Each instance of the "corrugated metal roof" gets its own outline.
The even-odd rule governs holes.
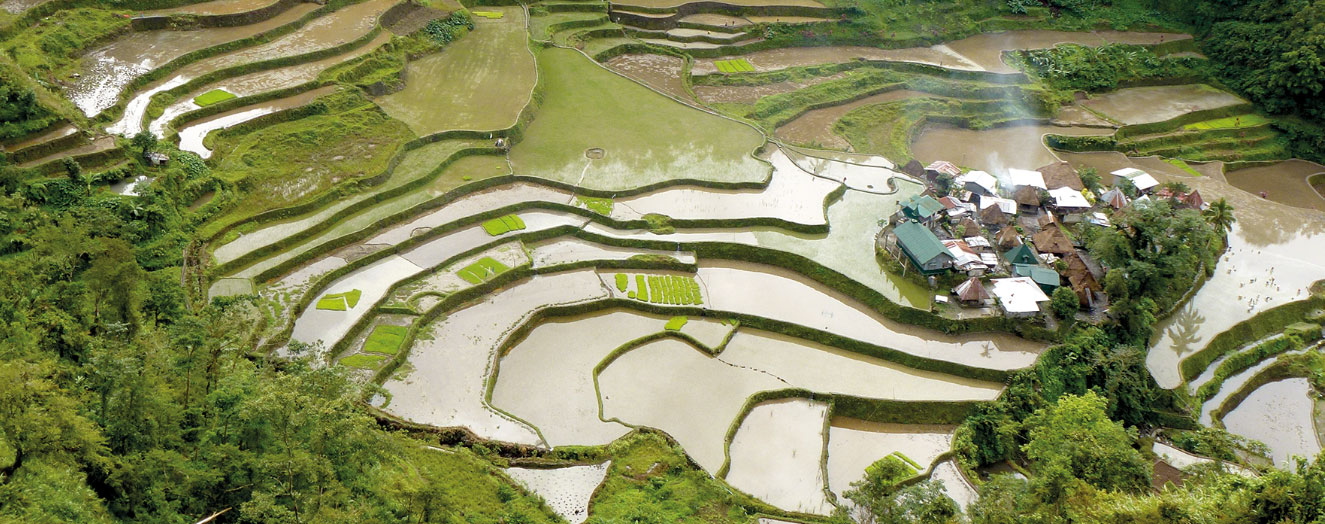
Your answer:
[[[899,245],[914,259],[922,263],[927,262],[942,254],[948,254],[947,248],[943,244],[929,229],[915,222],[905,222],[894,228],[894,232],[897,237]]]

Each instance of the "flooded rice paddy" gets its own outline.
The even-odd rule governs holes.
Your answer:
[[[1275,465],[1282,467],[1288,465],[1293,456],[1311,458],[1321,451],[1322,445],[1317,436],[1312,417],[1314,402],[1309,381],[1305,378],[1292,378],[1269,383],[1257,389],[1235,409],[1224,417],[1224,424],[1229,431],[1266,444],[1270,449]]]
[[[682,71],[684,64],[684,60],[678,57],[654,54],[626,54],[609,59],[605,65],[618,72],[651,88],[680,100],[685,100],[689,99],[684,83]]]
[[[1186,84],[1170,86],[1155,86],[1127,88],[1094,96],[1081,104],[1110,118],[1125,124],[1137,124],[1164,121],[1195,111],[1211,109],[1245,103],[1240,97],[1204,84]]]
[[[823,3],[813,0],[723,0],[724,3],[741,6],[793,6],[824,7]],[[651,7],[674,7],[691,2],[695,0],[624,0],[620,2],[611,2],[614,4],[628,10],[630,6]]]
[[[946,160],[956,164],[997,174],[1007,173],[1008,168],[1033,169],[1058,161],[1056,155],[1044,145],[1043,136],[1050,133],[1072,136],[1095,136],[1112,134],[1114,129],[1083,127],[1066,127],[1047,125],[1019,125],[980,130],[975,130],[944,125],[934,124],[926,126],[917,133],[912,144],[914,157],[924,164],[939,160]],[[954,148],[953,144],[961,144],[960,148]]]
[[[732,486],[786,511],[816,514],[829,514],[834,510],[826,495],[820,460],[823,451],[825,418],[828,412],[828,404],[800,399],[791,399],[766,402],[755,406],[743,420],[730,445],[730,468],[725,478]]]
[[[847,113],[859,107],[895,101],[913,97],[928,96],[920,92],[905,90],[897,90],[870,96],[848,103],[809,111],[776,129],[775,136],[792,144],[813,145],[824,148],[845,150],[850,146],[843,137],[833,132],[833,125]]]
[[[209,158],[213,152],[203,144],[208,133],[243,123],[268,114],[305,105],[318,97],[334,92],[335,87],[329,86],[293,96],[240,108],[190,122],[178,132],[180,150],[196,153],[204,159]]]
[[[528,101],[536,78],[536,68],[533,55],[526,46],[525,17],[522,8],[498,7],[490,10],[503,13],[501,19],[475,17],[475,30],[439,52],[409,63],[405,72],[406,83],[404,90],[376,99],[377,103],[390,115],[405,122],[416,134],[425,135],[449,129],[496,130],[511,126]]]
[[[1017,70],[1002,60],[1003,53],[1010,50],[1050,48],[1062,43],[1071,43],[1092,46],[1097,46],[1113,43],[1138,44],[1153,44],[1182,39],[1192,39],[1189,35],[1165,33],[1129,32],[1112,31],[1076,32],[1037,30],[1024,30],[994,33],[986,33],[951,42],[947,46],[970,61],[989,71],[1011,73]]]
[[[926,468],[943,453],[950,450],[953,427],[947,426],[892,424],[877,423],[844,417],[833,417],[829,430],[827,464],[830,490],[837,495],[839,502],[846,502],[845,493],[851,488],[850,484],[862,479],[868,466],[892,453],[899,453]]]
[[[551,509],[571,524],[581,524],[587,519],[590,499],[597,486],[603,482],[611,462],[607,461],[599,464],[553,468],[527,468],[513,467],[505,469],[505,473],[528,490],[543,498]]]
[[[210,15],[223,15],[248,12],[276,4],[277,0],[214,0],[172,8],[143,11],[137,14],[145,16],[161,16],[175,14]]]
[[[1325,172],[1325,166],[1303,160],[1295,159],[1267,166],[1249,168],[1224,173],[1229,184],[1254,194],[1264,193],[1271,200],[1296,207],[1325,212],[1325,198],[1307,180],[1312,176]]]
[[[162,30],[130,33],[90,52],[82,58],[77,78],[66,90],[66,94],[86,116],[91,117],[114,105],[123,89],[134,79],[148,72],[190,52],[236,40],[247,38],[294,21],[316,9],[316,4],[301,4],[267,20],[250,25],[182,31]]]

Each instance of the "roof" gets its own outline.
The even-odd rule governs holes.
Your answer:
[[[1008,172],[1010,184],[1015,187],[1018,186],[1027,186],[1040,189],[1048,189],[1043,176],[1040,172],[1013,168],[1009,168]]]
[[[999,247],[1007,249],[1017,246],[1022,245],[1023,243],[1019,235],[1014,228],[1005,228],[998,233],[997,240]]]
[[[902,206],[905,211],[919,218],[928,218],[936,213],[945,209],[943,205],[937,200],[930,196],[922,194],[911,197],[902,203]]]
[[[1144,173],[1129,180],[1141,191],[1145,191],[1159,185],[1158,181],[1150,175]]]
[[[1030,277],[1017,277],[1013,278],[996,279],[990,280],[993,287],[993,293],[1000,301],[1004,310],[1010,313],[1032,313],[1040,311],[1037,303],[1046,301],[1050,299]]]
[[[1008,223],[1007,215],[1003,212],[999,206],[989,206],[981,211],[979,214],[981,221],[986,224],[993,225],[1002,225]]]
[[[983,171],[973,170],[956,178],[955,182],[959,184],[974,183],[983,188],[991,194],[995,192],[997,188],[997,179],[992,175]]]
[[[967,244],[972,247],[990,247],[991,245],[986,237],[980,236],[971,236],[964,239]]]
[[[968,236],[975,237],[980,234],[981,229],[978,223],[968,217],[959,222],[958,228],[959,227],[961,236]]]
[[[1085,187],[1076,169],[1072,168],[1068,162],[1064,161],[1060,161],[1042,167],[1036,170],[1041,173],[1048,188],[1069,187],[1078,191],[1086,188]]]
[[[1023,263],[1034,264],[1038,262],[1038,258],[1032,249],[1025,244],[1021,244],[1004,253],[1004,258],[1011,263]]]
[[[927,262],[941,255],[949,255],[947,248],[929,229],[916,222],[905,222],[894,228],[894,233],[897,237],[899,245],[915,260],[922,263]]]
[[[951,196],[945,196],[938,199],[939,203],[943,205],[947,209],[951,209],[961,207],[961,202],[957,199]]]
[[[991,206],[997,205],[1003,213],[1011,215],[1016,213],[1017,209],[1017,203],[1013,200],[1004,198],[989,196],[981,196],[979,206],[982,210]]]
[[[1054,189],[1049,191],[1050,195],[1054,198],[1055,206],[1059,208],[1089,208],[1091,203],[1077,190],[1065,187]]]
[[[1183,201],[1187,206],[1197,209],[1203,208],[1205,203],[1198,190],[1194,189]]]
[[[964,241],[958,240],[943,240],[942,242],[953,258],[955,265],[963,269],[973,269],[985,267],[980,256],[968,245]]]
[[[954,288],[953,291],[961,301],[982,301],[991,297],[978,277],[972,277]]]
[[[1021,277],[1029,277],[1042,287],[1058,287],[1060,284],[1060,276],[1056,271],[1039,265],[1021,264],[1013,264],[1013,275]]]
[[[934,171],[956,177],[961,174],[961,169],[950,162],[941,160],[933,162],[924,168],[925,170]]]
[[[1119,189],[1115,188],[1103,193],[1099,198],[1111,207],[1115,209],[1120,209],[1126,206],[1129,201],[1125,194]]]
[[[1127,168],[1123,168],[1114,171],[1110,173],[1116,177],[1131,178],[1137,176],[1146,174],[1147,173],[1139,169],[1129,167]]]
[[[1042,253],[1048,253],[1061,254],[1075,252],[1075,249],[1071,242],[1061,228],[1050,226],[1035,234],[1032,238],[1037,250]]]
[[[1040,200],[1037,188],[1030,186],[1019,186],[1014,192],[1012,196],[1014,201],[1021,205],[1032,206],[1040,206]]]

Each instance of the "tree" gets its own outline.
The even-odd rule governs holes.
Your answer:
[[[1233,207],[1223,198],[1210,203],[1208,208],[1203,211],[1203,215],[1207,221],[1225,236],[1231,229],[1233,224],[1236,220],[1233,214]]]
[[[1107,400],[1091,390],[1080,396],[1067,395],[1058,399],[1057,403],[1037,411],[1027,422],[1029,442],[1022,448],[1037,473],[1031,485],[1049,504],[1061,501],[1077,480],[1099,489],[1138,492],[1148,488],[1152,474],[1150,465],[1133,446],[1137,431],[1125,429],[1122,424],[1109,419],[1106,412]]]
[[[1076,294],[1070,287],[1062,286],[1054,290],[1051,299],[1050,308],[1058,318],[1063,319],[1071,318],[1075,314],[1079,307],[1079,300]]]
[[[133,136],[131,140],[132,147],[139,150],[141,154],[145,155],[156,147],[158,141],[155,135],[148,131],[145,130]]]

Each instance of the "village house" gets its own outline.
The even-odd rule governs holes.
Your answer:
[[[992,175],[983,171],[973,170],[962,175],[954,179],[955,186],[959,187],[976,195],[987,197],[997,195],[997,179]]]
[[[1129,180],[1136,188],[1141,193],[1147,193],[1152,189],[1159,185],[1158,181],[1152,176],[1144,171],[1134,168],[1123,168],[1110,173],[1115,177]]]
[[[1034,265],[1039,263],[1038,255],[1026,244],[1021,244],[1004,253],[1003,258],[1010,264],[1025,264]]]
[[[1071,288],[1077,295],[1082,308],[1093,309],[1107,307],[1107,298],[1104,294],[1100,281],[1103,277],[1103,272],[1095,262],[1077,251],[1062,258],[1067,266],[1065,274]]]
[[[1049,298],[1035,282],[1030,277],[1014,277],[1014,278],[992,279],[991,283],[993,288],[992,293],[998,300],[1006,316],[1016,318],[1023,318],[1033,316],[1040,312],[1040,303],[1049,301]]]
[[[1072,168],[1068,162],[1060,161],[1037,169],[1041,174],[1048,189],[1052,189],[1065,187],[1080,191],[1086,188],[1076,169]]]
[[[1060,286],[1061,278],[1059,274],[1052,269],[1043,266],[1026,264],[1014,264],[1012,274],[1018,277],[1029,277],[1047,294],[1052,293],[1056,288]]]
[[[898,224],[887,237],[887,243],[892,245],[890,252],[900,259],[903,258],[898,254],[899,250],[922,275],[932,275],[948,270],[953,266],[954,258],[937,236],[925,226],[913,221],[906,221]]]
[[[979,307],[984,306],[991,297],[981,281],[979,277],[970,277],[964,282],[953,288],[953,294],[957,297],[959,304],[969,307]]]
[[[1066,254],[1075,252],[1075,249],[1070,240],[1059,226],[1055,225],[1043,229],[1032,237],[1032,241],[1037,251],[1041,253],[1048,253],[1056,255],[1060,257]]]
[[[923,223],[927,226],[932,226],[934,221],[938,218],[940,212],[944,210],[944,206],[937,200],[926,194],[920,194],[912,197],[901,203],[901,208],[894,220],[909,219]]]

